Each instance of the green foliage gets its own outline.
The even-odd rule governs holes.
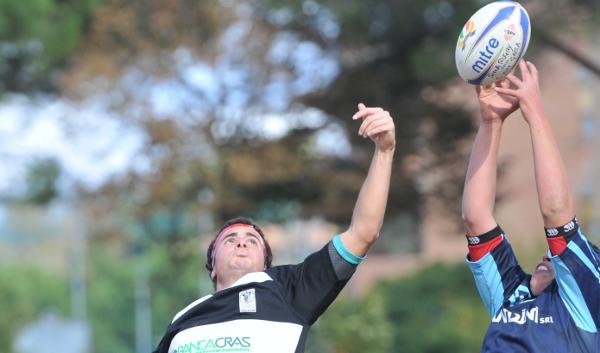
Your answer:
[[[99,353],[124,353],[134,351],[134,316],[133,261],[122,257],[116,254],[103,244],[94,244],[94,250],[91,254],[88,275],[88,317],[92,329],[93,351]]]
[[[375,353],[388,353],[392,343],[392,324],[387,318],[385,305],[380,295],[375,293],[363,299],[352,299],[341,297],[337,299],[316,324],[307,343],[307,352],[334,353],[360,353],[364,352]]]
[[[204,267],[204,255],[197,238],[178,242],[170,245],[156,244],[150,246],[147,253],[150,272],[150,279],[153,335],[158,343],[158,339],[163,335],[167,326],[171,321],[174,315],[190,303],[202,296],[209,294],[214,291],[212,283]]]
[[[135,256],[115,251],[115,244],[96,242],[90,261],[88,300],[88,316],[92,327],[93,349],[96,353],[129,352],[134,351],[135,333],[135,276],[139,276],[139,266],[147,266],[149,277],[148,283],[150,291],[153,336],[157,339],[161,337],[174,314],[199,297],[200,288],[199,282],[203,284],[202,288],[206,295],[213,291],[209,280],[203,273],[198,244],[194,244],[197,239],[177,242],[169,245],[153,245],[136,251]]]
[[[383,296],[388,317],[393,327],[393,348],[390,352],[435,353],[453,352],[458,353],[469,353],[478,351],[489,322],[489,317],[479,297],[469,270],[465,265],[446,266],[442,265],[435,265],[406,278],[381,284],[372,295]]]
[[[0,321],[0,352],[10,352],[14,337],[25,325],[37,319],[44,310],[56,310],[63,315],[67,313],[69,296],[65,278],[35,267],[10,265],[0,267],[0,306],[1,310]]]
[[[469,270],[465,265],[446,266],[438,264],[418,272],[408,277],[382,283],[362,299],[338,298],[315,325],[307,343],[307,352],[337,353],[380,352],[443,353],[449,352],[462,353],[470,353],[479,351],[483,337],[489,323],[489,318],[479,297]]]
[[[52,88],[51,75],[53,70],[61,66],[77,46],[85,29],[90,15],[96,6],[103,0],[24,0],[18,1],[0,0],[0,92],[7,91],[26,91]]]
[[[46,205],[58,196],[57,183],[61,173],[60,166],[56,160],[52,159],[44,159],[33,164],[28,171],[27,180],[26,200],[35,204],[42,205]]]

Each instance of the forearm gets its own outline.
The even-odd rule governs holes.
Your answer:
[[[475,235],[482,234],[491,230],[497,225],[493,215],[493,210],[495,202],[497,171],[497,158],[501,136],[502,122],[482,122],[476,135],[471,154],[465,182],[462,204],[462,214],[467,232],[471,235]]]
[[[363,256],[378,237],[382,225],[388,197],[394,150],[382,151],[376,149],[366,178],[359,193],[354,209],[350,226],[348,230],[342,234],[342,239],[347,249],[354,254],[358,256]]]
[[[543,112],[536,112],[537,116],[530,112],[528,118],[532,142],[534,160],[535,174],[539,205],[544,221],[545,227],[553,227],[560,226],[570,221],[574,214],[574,209],[572,196],[565,169],[556,140],[553,135],[550,124]]]

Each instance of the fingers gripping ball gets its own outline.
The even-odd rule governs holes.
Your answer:
[[[455,51],[455,61],[460,77],[472,85],[487,85],[503,79],[514,67],[526,52],[531,34],[530,21],[527,12],[519,3],[512,1],[496,1],[481,8],[467,21],[459,35]]]

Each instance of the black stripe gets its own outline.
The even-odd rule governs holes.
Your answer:
[[[485,243],[490,241],[503,234],[504,233],[500,226],[497,225],[496,227],[489,231],[483,234],[475,236],[471,236],[467,235],[467,240],[469,245],[477,245]]]

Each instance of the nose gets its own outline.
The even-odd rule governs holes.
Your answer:
[[[550,257],[549,257],[545,254],[544,256],[543,254],[542,261],[550,261]]]
[[[238,242],[237,245],[238,248],[244,247],[244,248],[248,246],[244,243],[240,242]]]

